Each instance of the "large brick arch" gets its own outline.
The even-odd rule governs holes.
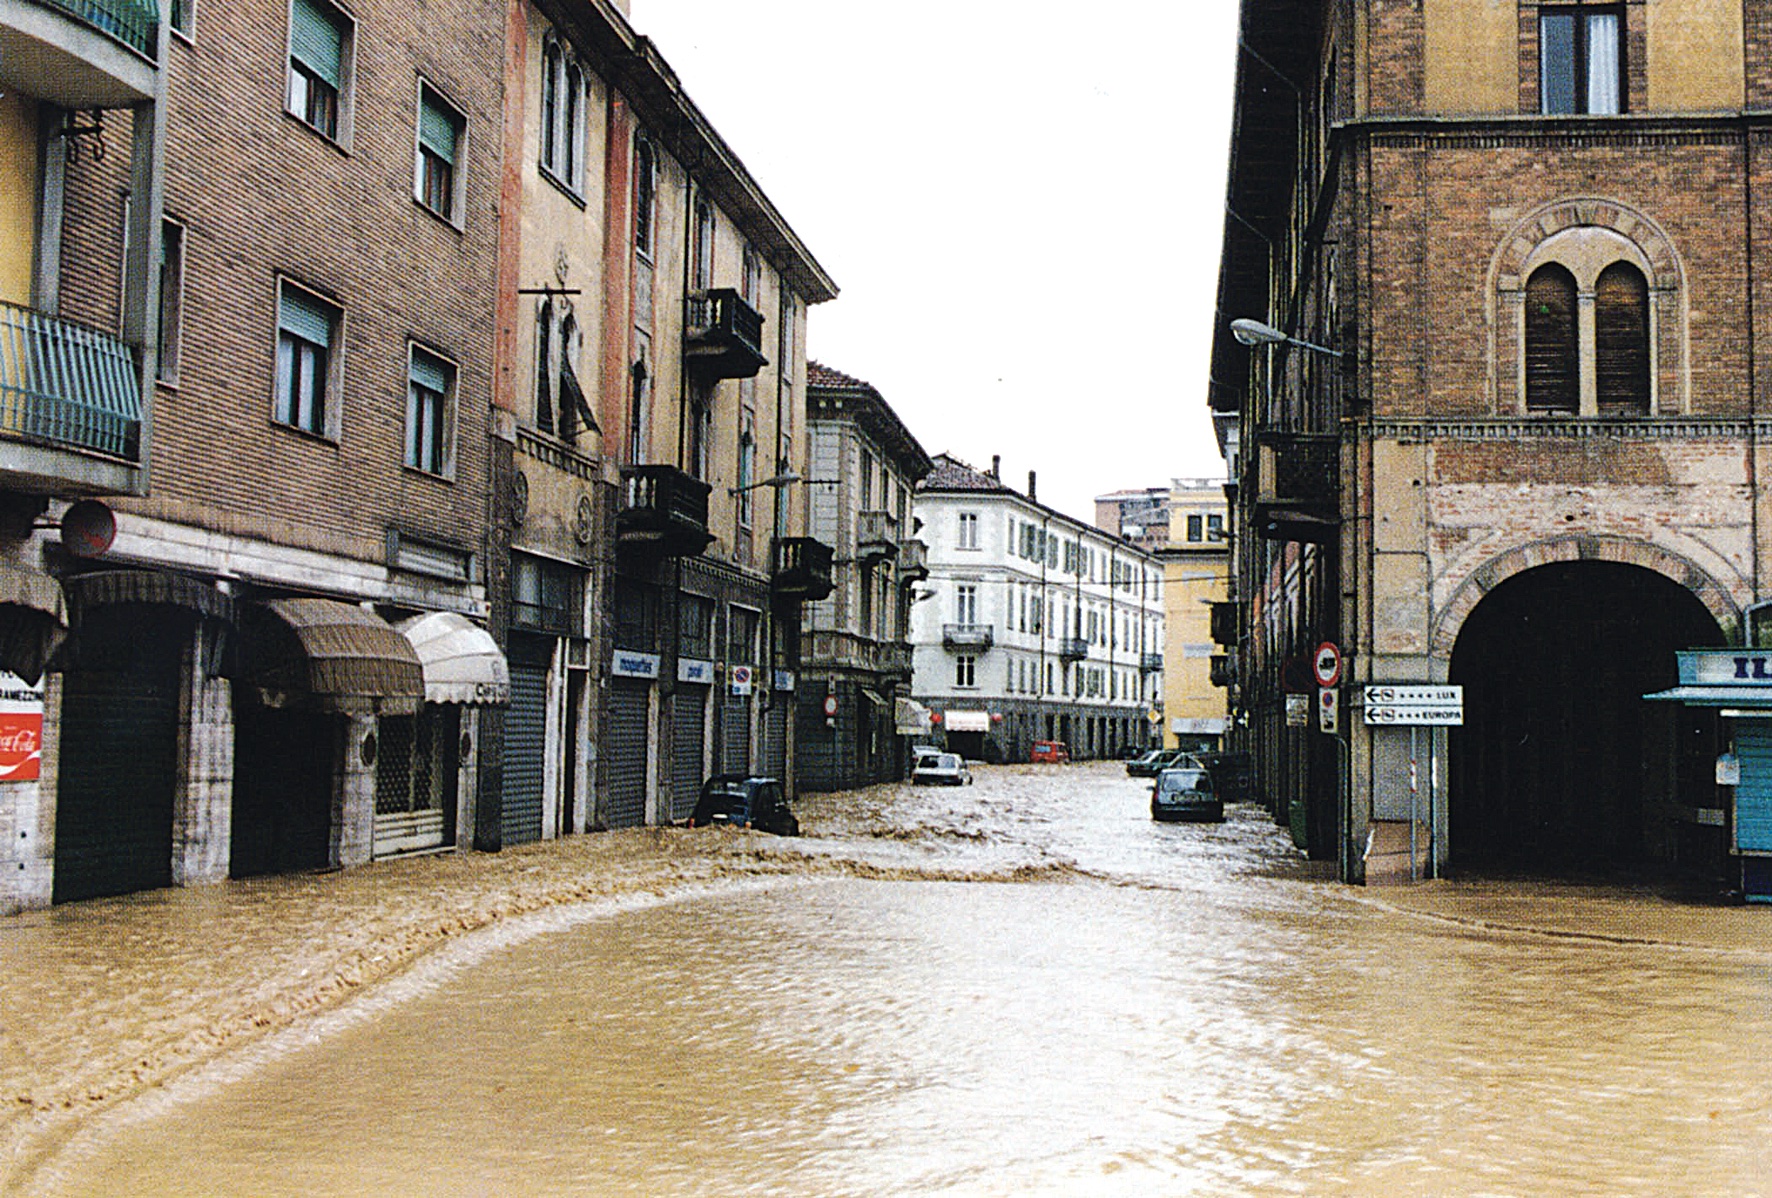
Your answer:
[[[1651,571],[1689,590],[1713,616],[1726,639],[1735,636],[1742,614],[1725,587],[1689,559],[1649,543],[1614,536],[1572,535],[1545,539],[1514,548],[1487,561],[1462,582],[1435,616],[1431,655],[1437,659],[1449,661],[1463,623],[1484,596],[1506,580],[1535,567],[1558,562],[1599,561],[1634,565]]]
[[[1556,199],[1522,215],[1496,245],[1485,281],[1484,310],[1487,332],[1487,394],[1492,413],[1515,413],[1523,402],[1519,382],[1524,290],[1530,272],[1548,261],[1558,261],[1582,279],[1592,274],[1594,264],[1581,261],[1589,255],[1623,258],[1642,270],[1650,292],[1651,348],[1655,366],[1655,410],[1659,415],[1688,412],[1691,399],[1688,312],[1689,301],[1683,259],[1665,230],[1646,213],[1614,198],[1579,196]],[[1611,253],[1593,242],[1612,241],[1623,252]]]

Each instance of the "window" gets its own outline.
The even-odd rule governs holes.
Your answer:
[[[450,467],[451,413],[456,371],[450,362],[414,345],[410,350],[405,465],[434,475],[447,476]]]
[[[173,386],[178,385],[182,322],[182,302],[184,263],[183,246],[184,226],[166,219],[162,226],[161,253],[159,267],[159,313],[157,327],[157,378],[163,383]]]
[[[955,662],[955,686],[960,687],[970,688],[976,686],[976,658],[971,655],[956,655]]]
[[[973,584],[959,584],[956,588],[956,623],[968,625],[977,624],[977,587]]]
[[[1600,415],[1625,416],[1649,415],[1650,406],[1649,363],[1649,316],[1647,283],[1642,273],[1629,263],[1615,262],[1600,273],[1595,286],[1595,369],[1597,409]]]
[[[979,527],[978,514],[969,512],[960,512],[958,516],[958,533],[957,546],[961,549],[975,550],[979,548],[978,535]]]
[[[168,21],[173,31],[187,39],[192,39],[194,30],[193,13],[195,0],[171,0],[168,6]]]
[[[292,0],[289,69],[286,103],[288,112],[331,140],[341,140],[341,102],[348,93],[345,84],[352,27],[348,18],[324,0]]]
[[[328,436],[335,423],[333,369],[342,314],[337,308],[284,282],[280,288],[275,418],[282,423],[319,436]]]
[[[711,659],[713,655],[712,629],[714,610],[714,600],[685,593],[680,596],[679,622],[680,632],[679,652],[681,656],[697,660]]]
[[[692,248],[692,283],[695,290],[707,290],[712,286],[715,233],[715,220],[712,206],[704,196],[698,195],[694,204],[694,236]]]
[[[577,635],[580,627],[582,572],[568,565],[519,553],[512,553],[512,623],[526,628],[566,635]]]
[[[466,119],[429,86],[420,84],[415,179],[415,198],[425,207],[447,221],[459,223],[461,208],[458,196],[459,177],[458,165]]]
[[[747,245],[742,250],[742,295],[746,302],[754,308],[761,309],[761,264],[760,259],[753,249]]]
[[[1199,514],[1191,514],[1186,517],[1186,538],[1188,542],[1193,543],[1201,542],[1204,538],[1203,523],[1203,517]]]
[[[1578,4],[1544,5],[1539,9],[1540,111],[1547,114],[1618,114],[1624,110],[1623,6]]]
[[[864,449],[860,451],[859,481],[860,511],[874,511],[874,490],[875,460],[870,451]]]
[[[732,605],[728,610],[727,661],[735,663],[756,663],[757,633],[761,615],[756,611]]]
[[[1223,539],[1223,516],[1219,514],[1208,514],[1207,519],[1207,540],[1212,541],[1218,541]]]
[[[738,516],[740,527],[752,528],[756,457],[755,420],[754,414],[747,410],[742,413],[737,485]]]
[[[655,154],[650,140],[642,136],[636,139],[635,147],[634,208],[634,239],[636,252],[649,258],[653,252],[656,187],[656,167]]]
[[[551,36],[544,42],[541,75],[541,97],[539,158],[543,173],[576,194],[583,187],[583,148],[585,141],[585,88],[583,71],[568,49]]]

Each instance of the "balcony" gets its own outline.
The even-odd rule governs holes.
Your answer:
[[[1140,671],[1147,673],[1161,673],[1164,668],[1164,659],[1162,653],[1143,653],[1140,658]]]
[[[877,641],[851,632],[831,630],[809,630],[802,635],[801,669],[836,668],[871,672],[908,678],[912,669],[912,652],[909,646],[896,641]]]
[[[14,305],[0,303],[0,476],[19,489],[52,493],[129,493],[139,488],[143,405],[136,360],[130,347],[105,332]]]
[[[617,515],[618,547],[668,557],[698,556],[713,539],[708,532],[708,502],[711,486],[674,467],[658,465],[647,465],[623,469],[621,502]]]
[[[909,539],[898,542],[898,553],[897,572],[900,583],[905,585],[926,579],[929,575],[927,545],[918,539]]]
[[[883,510],[870,510],[859,513],[857,521],[857,556],[872,563],[890,560],[896,557],[899,550],[897,518],[891,513]]]
[[[994,626],[987,624],[957,623],[943,625],[942,638],[944,647],[950,650],[961,650],[971,652],[988,651],[994,643]]]
[[[826,599],[833,589],[832,570],[833,549],[812,537],[779,538],[775,543],[772,583],[776,597],[802,602]]]
[[[1235,669],[1234,658],[1228,655],[1215,655],[1210,658],[1209,682],[1216,687],[1230,687],[1235,679]]]
[[[1082,638],[1062,638],[1058,641],[1057,652],[1061,660],[1068,662],[1080,660],[1087,657],[1089,652],[1089,642]]]
[[[753,378],[767,362],[761,348],[764,317],[734,290],[729,288],[709,290],[692,295],[688,298],[685,337],[685,356],[690,370],[704,380]]]
[[[1259,435],[1256,447],[1256,482],[1255,523],[1262,536],[1270,539],[1320,543],[1334,539],[1338,532],[1340,476],[1339,465],[1339,438],[1334,434],[1268,432]]]
[[[154,0],[22,0],[0,6],[0,81],[7,92],[15,91],[71,109],[115,108],[154,99],[160,16]]]

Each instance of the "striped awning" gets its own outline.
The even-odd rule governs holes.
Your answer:
[[[55,578],[41,571],[16,563],[0,563],[0,667],[33,684],[40,680],[50,658],[66,637],[68,621],[63,589]]]
[[[422,666],[425,700],[432,703],[501,704],[510,702],[510,682],[508,662],[489,632],[455,612],[436,612],[413,617],[394,626],[411,644]]]
[[[412,715],[425,695],[422,666],[410,642],[392,626],[364,607],[329,599],[305,597],[273,600],[255,604],[242,612],[243,654],[242,682],[258,687],[264,700],[273,705],[310,703],[325,710]]]
[[[69,575],[62,582],[77,622],[80,612],[99,607],[120,604],[143,604],[178,607],[230,623],[235,619],[235,601],[211,584],[182,574],[144,569],[116,569]]]

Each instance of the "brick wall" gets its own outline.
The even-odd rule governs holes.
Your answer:
[[[490,403],[504,4],[498,0],[433,0],[420,8],[395,0],[360,0],[354,6],[353,132],[347,147],[330,142],[284,112],[288,7],[280,0],[200,5],[193,41],[174,38],[170,52],[165,212],[186,226],[180,386],[161,389],[155,403],[151,495],[122,508],[279,543],[379,560],[386,526],[480,551],[486,523],[487,411]],[[336,442],[311,437],[272,421],[277,280],[280,272],[339,303],[345,313],[341,424]],[[81,162],[69,170],[65,305],[69,314],[115,326],[121,190],[128,137],[113,135],[105,163]],[[458,364],[454,479],[443,480],[403,469],[408,345],[415,340]],[[420,76],[467,116],[464,210],[459,231],[413,200],[415,118]]]

